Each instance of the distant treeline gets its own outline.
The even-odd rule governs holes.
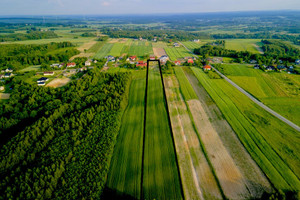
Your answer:
[[[24,67],[24,65],[38,65],[43,63],[56,62],[65,62],[69,60],[73,56],[81,52],[75,49],[73,44],[69,42],[62,42],[60,43],[54,43],[39,45],[32,45],[10,44],[0,45],[0,69],[3,68],[10,67],[14,69],[20,69]]]
[[[70,32],[72,33],[85,32],[95,32],[98,30],[92,29],[75,29]]]
[[[101,30],[102,33],[108,35],[113,38],[123,38],[121,37],[130,38],[142,38],[146,39],[151,40],[157,37],[158,38],[165,41],[174,40],[174,41],[178,40],[185,41],[183,40],[202,39],[206,39],[210,38],[208,34],[204,33],[195,33],[184,31],[164,30],[129,30],[109,29],[108,28]]]
[[[253,33],[249,34],[241,33],[237,33],[233,34],[214,34],[210,36],[214,39],[280,39],[293,42],[295,44],[300,45],[300,35],[293,35],[281,34],[263,33]]]
[[[27,33],[26,34],[20,33],[16,33],[4,35],[0,35],[0,42],[15,41],[31,40],[42,39],[57,38],[58,36],[55,32],[51,31],[27,31]]]
[[[40,87],[22,82],[14,84],[12,94],[9,102],[5,104],[0,104],[1,142],[6,135],[13,137],[0,148],[0,199],[99,199],[104,187],[109,166],[121,121],[121,116],[125,106],[130,78],[130,73],[101,73],[100,70],[95,69],[79,79],[64,87],[55,89],[47,87]]]
[[[262,40],[263,44],[262,48],[264,51],[264,55],[256,54],[246,51],[238,51],[226,49],[224,47],[224,40],[221,44],[217,42],[213,44],[220,44],[218,45],[213,45],[207,44],[199,48],[194,49],[194,54],[200,55],[204,58],[211,56],[230,57],[235,59],[235,61],[240,62],[244,61],[248,62],[253,59],[257,61],[260,64],[270,65],[273,64],[279,64],[279,59],[286,63],[291,62],[295,62],[296,59],[299,59],[300,50],[290,45],[285,42],[274,40]]]

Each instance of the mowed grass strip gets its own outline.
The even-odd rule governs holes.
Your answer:
[[[121,54],[121,52],[125,45],[125,43],[114,43],[114,44],[109,53],[109,55],[116,56],[120,56]]]
[[[187,42],[182,42],[182,44],[183,44],[189,49],[192,51],[197,48],[199,48],[205,44],[204,42],[199,42],[185,41]]]
[[[107,187],[112,190],[115,190],[122,194],[131,196],[137,199],[140,199],[142,160],[143,136],[144,125],[145,85],[145,73],[144,78],[140,79],[133,80],[130,89],[129,102],[122,119],[122,123],[119,134],[117,142],[115,146],[114,152],[108,177],[107,182]]]
[[[103,45],[101,49],[97,51],[96,55],[94,57],[98,59],[104,58],[105,56],[109,55],[109,53],[113,45],[112,43],[107,43]]]
[[[192,70],[199,81],[219,107],[225,117],[237,134],[239,138],[250,154],[277,189],[285,189],[298,190],[300,189],[300,185],[298,169],[300,165],[299,156],[300,152],[298,151],[300,142],[299,140],[298,133],[293,129],[257,106],[248,98],[224,80],[209,79],[207,75],[202,70],[193,67]]]
[[[183,47],[166,47],[164,48],[169,57],[172,61],[174,61],[181,58],[188,57],[193,57],[193,54],[192,54]]]
[[[185,100],[187,101],[193,99],[197,99],[197,96],[194,90],[189,82],[189,81],[185,75],[183,69],[179,67],[175,67],[177,68],[174,68],[176,76],[179,82],[180,86],[181,93],[183,94]]]
[[[152,54],[153,54],[152,45],[150,42],[142,41],[132,41],[131,45],[130,46],[128,51],[128,55],[145,56]]]
[[[260,46],[260,39],[232,39],[230,40],[226,40],[225,47],[225,48],[238,51],[249,51],[249,52],[258,54],[260,53],[256,47],[255,46],[255,45]]]
[[[147,95],[147,110],[146,117],[145,138],[143,184],[143,199],[182,199],[181,189],[177,166],[172,137],[168,121],[167,111],[163,94],[163,88],[159,71],[156,67],[155,69],[149,69]]]

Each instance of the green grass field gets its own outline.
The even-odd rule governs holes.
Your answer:
[[[261,40],[259,39],[233,39],[229,40],[226,40],[225,47],[225,48],[234,50],[239,51],[248,51],[250,52],[259,54],[260,53],[254,45],[261,46]]]
[[[152,54],[153,54],[152,44],[150,42],[142,41],[132,41],[130,47],[129,46],[128,52],[122,51],[122,53],[128,53],[128,55],[135,55],[140,57],[141,56],[146,56]]]
[[[199,42],[185,41],[187,42],[182,42],[182,44],[183,44],[189,49],[192,51],[197,48],[199,48],[205,44],[205,42]]]
[[[223,79],[209,79],[207,75],[200,69],[196,68],[191,68],[197,78],[218,106],[227,120],[238,136],[241,141],[252,157],[257,163],[277,189],[285,189],[300,190],[300,182],[298,177],[300,177],[300,152],[298,151],[300,147],[300,142],[297,131],[287,125],[271,115],[256,105],[252,101]]]
[[[149,73],[148,84],[146,127],[145,140],[144,170],[144,184],[143,182],[144,199],[182,199],[180,184],[180,180],[176,163],[175,155],[170,128],[168,122],[167,111],[164,100],[163,91],[159,70],[157,69],[150,69]]]
[[[300,125],[300,84],[300,76],[298,75],[288,74],[283,72],[281,73],[272,72],[266,73],[260,70],[254,69],[253,70],[253,66],[247,65],[233,64],[228,65],[222,65],[225,70],[226,75],[237,84],[257,98],[268,106],[269,106],[277,112],[295,123]]]
[[[35,71],[41,70],[40,69],[40,65],[36,65],[34,66],[30,66],[25,68],[19,71],[22,72]]]
[[[141,181],[142,159],[143,137],[144,122],[145,88],[145,72],[144,77],[139,79],[133,80],[131,84],[130,91],[129,100],[128,105],[123,116],[122,123],[116,145],[115,146],[114,152],[107,181],[107,187],[113,190],[117,190],[117,191],[126,195],[129,195],[137,199],[141,198],[140,197]]]
[[[116,56],[121,56],[121,53],[124,47],[125,47],[125,43],[114,43],[114,44],[111,49],[109,53],[109,55]]]
[[[185,75],[183,69],[179,67],[175,67],[177,68],[174,68],[175,73],[180,85],[180,90],[183,95],[184,99],[187,101],[193,99],[197,99],[197,96],[194,90],[189,82],[189,81]]]
[[[100,59],[106,57],[108,54],[109,56],[109,53],[112,48],[114,44],[110,43],[105,43],[97,52],[94,57],[97,59]]]
[[[181,58],[188,57],[193,57],[193,54],[192,54],[183,47],[167,47],[165,48],[164,48],[169,57],[172,61],[174,61]]]

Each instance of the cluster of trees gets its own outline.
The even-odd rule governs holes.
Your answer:
[[[69,60],[69,58],[81,52],[75,49],[73,44],[69,42],[62,42],[60,43],[54,43],[39,45],[32,45],[10,44],[6,44],[0,45],[0,69],[3,68],[10,67],[14,69],[20,69],[27,65],[38,65],[43,63],[56,62],[65,62]]]
[[[292,58],[296,59],[299,58],[300,54],[300,49],[296,48],[289,44],[288,44],[285,42],[277,40],[262,40],[263,45],[262,48],[263,49],[265,54],[276,57],[276,56],[282,58]]]
[[[1,105],[1,138],[6,131],[10,130],[9,134],[14,136],[0,148],[0,199],[99,199],[104,186],[113,150],[120,124],[122,112],[125,106],[130,78],[130,73],[102,73],[96,69],[79,79],[62,88],[56,89],[31,85],[24,83],[14,83],[10,101],[6,104]],[[11,121],[10,126],[4,125],[7,120]],[[12,127],[20,127],[14,132]]]
[[[121,30],[113,28],[106,28],[101,31],[101,32],[108,35],[113,38],[120,38],[124,37],[129,38],[139,38],[141,37],[145,39],[151,40],[157,37],[161,40],[165,41],[174,40],[174,41],[178,40],[182,41],[196,39],[207,39],[210,37],[205,33],[196,33],[183,31],[167,30],[157,30],[141,29],[143,30],[137,29],[138,30],[132,29],[123,29]]]
[[[214,46],[208,44],[194,50],[194,54],[201,55],[204,60],[210,56],[230,57],[233,58],[235,62],[250,62],[250,60],[255,60],[261,65],[268,65],[279,64],[281,59],[283,62],[283,64],[287,65],[291,62],[295,62],[300,54],[300,50],[292,46],[280,41],[270,40],[262,40],[263,44],[264,55],[256,54],[251,53],[247,51],[238,51],[226,49],[222,46]]]
[[[27,31],[27,33],[26,34],[20,33],[16,33],[4,35],[0,35],[0,42],[12,41],[16,41],[31,40],[42,39],[57,38],[58,36],[55,32],[51,31]]]
[[[95,37],[98,36],[94,33],[88,32],[86,32],[80,35],[83,37]]]

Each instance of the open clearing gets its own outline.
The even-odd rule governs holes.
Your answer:
[[[165,52],[164,48],[153,48],[154,55],[159,58],[163,55],[167,55],[166,50]]]
[[[41,70],[40,69],[40,65],[36,65],[34,66],[30,66],[25,68],[19,71],[22,72],[35,71]]]
[[[166,91],[168,99],[169,109],[176,148],[183,187],[185,199],[222,199],[221,195],[214,177],[207,161],[201,148],[197,134],[194,129],[193,125],[188,112],[188,109],[180,93],[179,88],[179,84],[177,81],[176,77],[173,75],[164,78],[165,82]]]
[[[188,50],[183,47],[167,47],[165,48],[164,48],[167,54],[172,61],[174,61],[178,59],[181,59],[185,57],[191,57],[195,56],[188,51]]]
[[[283,73],[270,72],[266,73],[260,70],[254,69],[252,65],[230,64],[226,65],[222,65],[225,74],[234,82],[261,101],[272,109],[280,114],[300,126],[300,79],[299,75],[289,74],[282,72]]]
[[[261,40],[259,39],[231,39],[229,40],[224,40],[226,41],[225,46],[225,48],[234,50],[239,51],[248,51],[252,53],[261,53],[261,51],[259,51],[257,47],[261,46],[260,45]]]
[[[70,82],[72,80],[68,78],[57,78],[53,80],[46,85],[47,87],[51,87],[56,88],[64,86]]]
[[[299,190],[300,186],[299,175],[299,156],[300,152],[298,151],[300,143],[298,134],[295,130],[279,120],[259,107],[246,96],[239,92],[238,90],[222,79],[209,79],[208,77],[202,70],[192,67],[192,70],[200,83],[205,89],[216,103],[223,114],[241,141],[252,157],[275,186],[276,188],[285,189]]]
[[[5,99],[9,99],[10,97],[10,93],[0,93],[0,99],[5,100]]]

